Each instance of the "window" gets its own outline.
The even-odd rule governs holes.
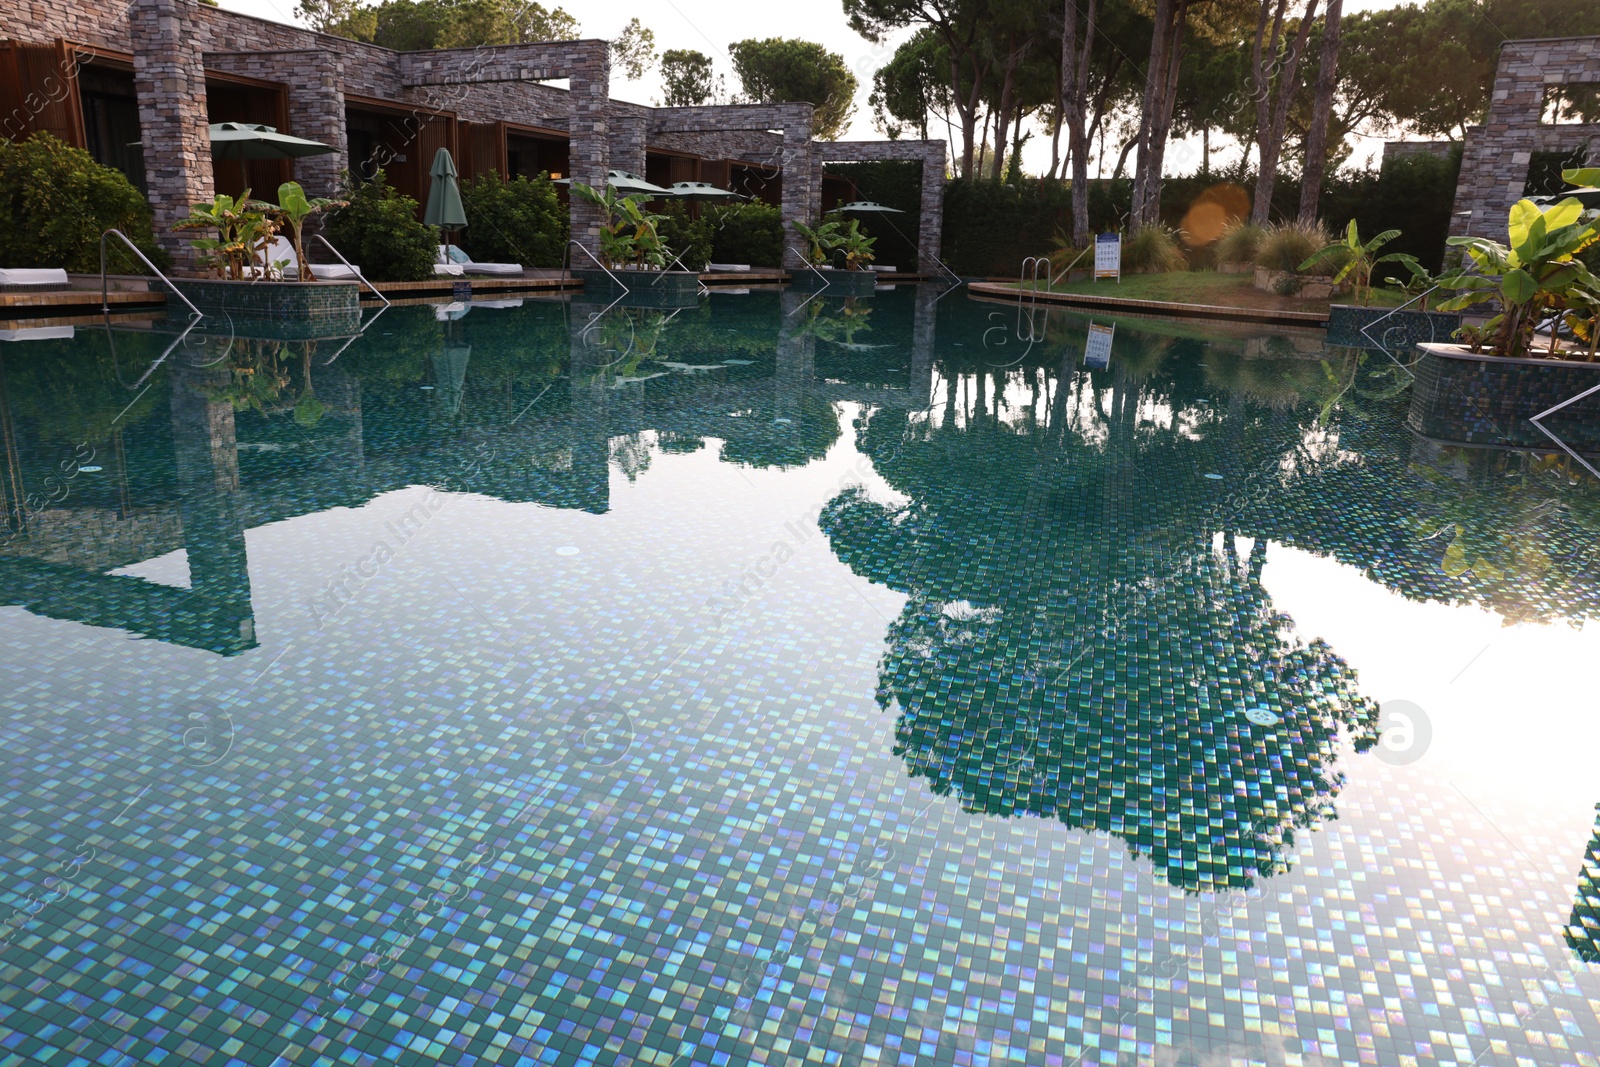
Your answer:
[[[1585,83],[1547,86],[1545,90],[1540,123],[1546,125],[1600,124],[1600,83]]]

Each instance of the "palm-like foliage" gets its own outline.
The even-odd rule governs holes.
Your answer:
[[[1529,355],[1538,323],[1552,312],[1564,315],[1575,304],[1600,291],[1600,282],[1576,256],[1600,240],[1594,217],[1573,197],[1544,210],[1527,198],[1512,205],[1509,218],[1509,246],[1481,237],[1451,237],[1449,245],[1463,248],[1474,270],[1463,268],[1440,278],[1440,284],[1458,294],[1440,305],[1440,310],[1461,310],[1498,299],[1503,310],[1487,322],[1474,341],[1474,352],[1489,343],[1495,355],[1514,357]],[[1569,181],[1585,172],[1567,171]],[[1552,330],[1551,355],[1557,344]]]
[[[1347,256],[1344,266],[1333,276],[1336,285],[1352,279],[1357,301],[1365,305],[1370,299],[1372,274],[1377,265],[1387,262],[1399,262],[1414,258],[1397,253],[1376,258],[1375,253],[1383,246],[1399,236],[1401,231],[1393,229],[1382,232],[1365,242],[1361,241],[1356,221],[1352,218],[1342,240],[1330,244],[1301,263],[1298,269],[1304,272],[1319,263]]]
[[[319,212],[333,208],[348,206],[348,202],[326,198],[307,198],[302,187],[296,182],[290,181],[280,185],[278,192],[279,201],[275,209],[277,215],[290,226],[291,238],[299,267],[299,281],[310,281],[312,276],[302,243],[303,225],[307,219]]]
[[[215,229],[217,238],[201,238],[191,242],[191,246],[204,253],[209,261],[225,278],[238,280],[243,277],[247,266],[265,268],[267,243],[277,231],[277,222],[272,213],[261,209],[275,207],[250,201],[248,189],[236,199],[220,193],[213,201],[192,205],[190,216],[174,224],[174,229]]]

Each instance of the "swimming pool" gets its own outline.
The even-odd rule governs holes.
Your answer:
[[[5,700],[0,1062],[11,1064],[1244,1064],[1595,1064],[1600,1053],[1600,686],[1599,491],[1570,462],[1423,440],[1406,429],[1406,376],[1385,353],[1326,348],[1317,334],[1118,319],[1106,369],[1083,366],[1089,320],[905,286],[854,302],[789,292],[717,293],[680,312],[549,299],[387,310],[360,337],[287,342],[138,321],[0,345],[7,523],[0,561]]]

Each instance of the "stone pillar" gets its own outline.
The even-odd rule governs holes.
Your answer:
[[[213,186],[203,57],[192,26],[198,0],[134,0],[129,15],[146,176],[156,239],[174,258],[178,273],[198,273],[197,255],[188,245],[191,236],[172,230],[175,223],[189,215],[191,205],[213,199]]]
[[[794,270],[803,267],[803,259],[796,250],[804,247],[804,240],[794,228],[796,221],[810,226],[816,223],[820,199],[811,141],[812,121],[812,108],[807,104],[801,112],[797,106],[795,115],[784,122],[781,153],[783,181],[781,210],[785,231],[785,245],[783,262],[786,269]]]
[[[609,108],[610,54],[607,42],[581,42],[573,45],[573,64],[570,69],[569,86],[572,107],[569,126],[569,178],[599,189],[605,188],[610,167],[608,118]],[[598,258],[601,210],[573,195],[570,208],[571,236]]]
[[[646,168],[646,120],[641,116],[622,114],[612,114],[611,121],[610,168],[627,171],[643,176]]]
[[[294,177],[304,188],[308,197],[332,197],[340,187],[340,172],[348,168],[348,141],[345,103],[343,56],[333,51],[286,54],[294,75],[288,82],[288,103],[292,135],[328,144],[334,149],[333,153],[296,159],[292,163]]]
[[[920,206],[921,216],[918,240],[918,271],[930,275],[937,272],[941,253],[946,154],[945,142],[932,142],[923,158]]]

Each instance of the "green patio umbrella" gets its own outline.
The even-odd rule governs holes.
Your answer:
[[[643,196],[657,197],[671,195],[670,190],[647,181],[638,175],[630,172],[619,170],[608,170],[608,186],[624,197]],[[572,180],[568,178],[554,180],[554,184],[563,185],[570,185]]]
[[[467,222],[460,194],[456,168],[448,149],[439,148],[430,169],[431,185],[423,220],[425,224],[437,226],[446,231],[467,227]]]
[[[676,182],[662,195],[672,198],[690,200],[716,200],[741,199],[740,194],[703,182]]]
[[[841,205],[833,210],[842,213],[867,213],[890,214],[904,214],[902,210],[893,208],[877,203],[869,201],[857,201]]]
[[[209,134],[212,159],[217,160],[279,160],[333,153],[336,149],[323,143],[279,133],[276,128],[268,125],[230,121],[209,124]],[[129,142],[128,147],[142,147],[143,141]]]
[[[333,153],[336,149],[323,143],[279,133],[275,127],[259,124],[235,122],[210,123],[211,154],[214,160],[276,160]]]

